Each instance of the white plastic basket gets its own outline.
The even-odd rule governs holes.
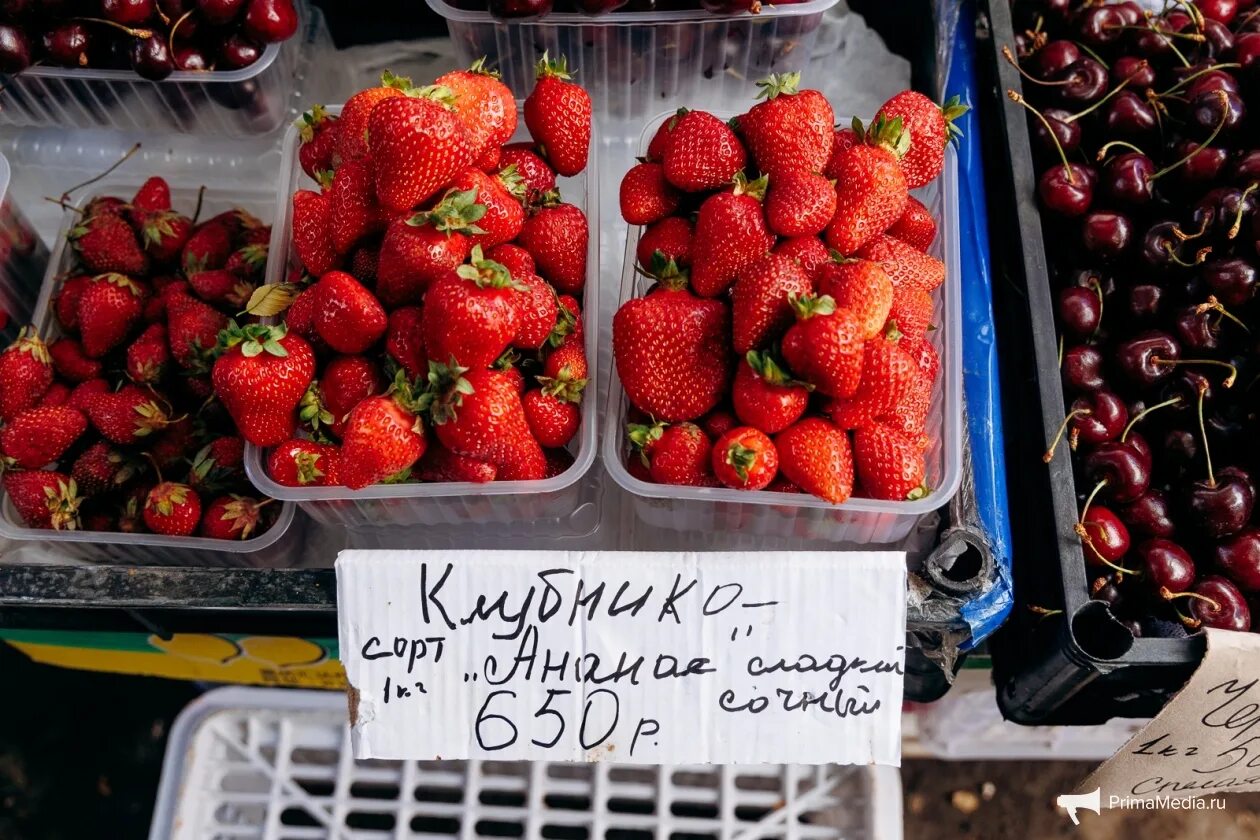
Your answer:
[[[956,154],[950,146],[941,178],[914,193],[938,219],[938,236],[929,252],[946,263],[946,281],[933,294],[936,329],[928,334],[940,357],[940,370],[926,425],[933,441],[927,452],[927,483],[933,492],[918,501],[887,501],[855,497],[838,506],[811,495],[721,488],[683,487],[646,482],[632,476],[626,468],[627,449],[625,424],[628,402],[614,366],[610,364],[608,408],[603,429],[602,458],[607,471],[618,485],[633,495],[637,515],[649,525],[665,529],[711,533],[736,532],[753,535],[831,541],[853,545],[896,543],[907,536],[921,517],[945,505],[959,489],[962,471],[962,422],[961,295],[957,168]],[[643,293],[652,284],[634,271],[640,227],[634,226],[628,232],[618,305]],[[645,154],[648,143],[668,114],[662,114],[648,124],[639,141],[640,154]]]
[[[10,195],[11,168],[7,159],[0,154],[0,307],[6,320],[0,328],[0,343],[6,346],[15,338],[19,330],[30,321],[48,261],[48,250]]]
[[[598,483],[583,480],[596,458],[599,317],[600,271],[598,192],[596,144],[593,140],[587,170],[578,177],[557,179],[563,200],[582,208],[588,217],[587,277],[583,300],[585,343],[590,372],[582,405],[582,426],[569,447],[575,462],[562,474],[542,481],[462,482],[379,484],[356,490],[340,487],[289,487],[278,484],[267,475],[262,450],[251,445],[246,448],[245,465],[252,484],[269,497],[297,502],[310,517],[324,524],[357,527],[476,524],[497,526],[502,532],[521,533],[538,529],[548,533],[588,534],[596,525],[590,509],[598,497]],[[279,188],[267,270],[267,283],[282,282],[291,260],[291,197],[299,188],[317,188],[300,167],[298,130],[295,126],[285,135]],[[529,139],[522,120],[514,140]],[[340,106],[332,106],[329,113],[340,114]]]
[[[900,774],[895,768],[785,765],[644,766],[640,765],[457,761],[398,762],[353,760],[343,695],[324,692],[230,687],[211,691],[184,709],[171,731],[149,840],[192,840],[196,838],[242,838],[298,840],[302,838],[520,837],[529,840],[613,840],[779,838],[794,840],[900,840],[902,833]]]

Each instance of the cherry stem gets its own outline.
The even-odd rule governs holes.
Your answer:
[[[1083,522],[1078,522],[1074,527],[1075,532],[1081,540],[1082,544],[1090,549],[1101,564],[1117,572],[1117,582],[1123,581],[1123,575],[1130,575],[1134,577],[1141,577],[1141,571],[1125,568],[1105,559],[1097,549]]]
[[[1196,28],[1201,31],[1205,24],[1202,14],[1194,5],[1185,0],[1173,0],[1173,2],[1185,9],[1187,14]]]
[[[1105,157],[1107,152],[1113,147],[1117,146],[1127,148],[1137,153],[1145,155],[1146,153],[1134,144],[1121,140],[1114,140],[1107,143],[1100,148],[1096,156],[1096,160],[1101,162]]]
[[[1211,489],[1217,487],[1211,459],[1208,439],[1206,433],[1203,408],[1207,388],[1207,384],[1201,381],[1198,387],[1197,416],[1199,427],[1203,440],[1208,477],[1208,485]]]
[[[1161,587],[1159,591],[1160,597],[1166,601],[1171,601],[1177,598],[1190,598],[1200,600],[1209,604],[1214,612],[1218,612],[1222,609],[1221,604],[1217,601],[1201,594],[1191,591],[1187,591],[1176,593],[1172,592],[1165,587]]]
[[[1088,282],[1088,286],[1094,290],[1098,298],[1099,306],[1098,320],[1092,334],[1096,337],[1101,327],[1101,323],[1105,308],[1105,296],[1097,277],[1091,276]]]
[[[1064,338],[1060,334],[1058,344],[1057,365],[1060,370],[1062,368],[1064,352]]]
[[[1097,101],[1082,111],[1065,118],[1062,121],[1066,123],[1073,123],[1078,119],[1089,114],[1108,101],[1114,96],[1126,88],[1130,81],[1142,71],[1136,70]]]
[[[1005,60],[1015,68],[1020,75],[1032,83],[1045,86],[1064,86],[1072,83],[1070,79],[1054,81],[1047,81],[1036,78],[1021,68],[1012,52],[1008,46],[1002,46],[1002,54]]]
[[[1050,445],[1042,457],[1044,463],[1048,464],[1053,460],[1057,447],[1062,439],[1070,423],[1077,417],[1090,415],[1093,412],[1087,408],[1078,408],[1069,412],[1060,425]]]
[[[1095,486],[1087,498],[1085,503],[1081,511],[1079,525],[1083,526],[1084,519],[1097,494],[1109,483],[1108,479],[1104,478]]]
[[[1061,159],[1068,183],[1075,184],[1075,178],[1065,152],[1054,131],[1046,117],[1029,103],[1016,91],[1008,88],[1007,95],[1010,100],[1023,107],[1037,117],[1046,129]]]
[[[1198,43],[1203,43],[1206,39],[1201,33],[1190,33],[1166,31],[1158,31],[1157,29],[1156,34],[1162,37],[1169,38],[1181,38]],[[1149,27],[1128,25],[1115,25],[1102,27],[1107,30],[1121,30],[1138,31],[1142,32],[1151,31]],[[1170,42],[1170,48],[1173,48]]]
[[[1165,91],[1154,95],[1158,98],[1161,98],[1173,94],[1189,83],[1202,76],[1215,70],[1232,69],[1236,69],[1242,66],[1236,63],[1223,63],[1210,66],[1202,69],[1182,79],[1176,84]]]
[[[1222,102],[1224,109],[1220,120],[1209,137],[1181,159],[1160,170],[1148,178],[1147,182],[1153,181],[1186,164],[1211,144],[1219,134],[1224,127],[1229,118],[1228,97],[1224,91],[1218,90],[1214,92]]]
[[[146,29],[138,29],[130,27],[105,19],[90,17],[78,17],[73,20],[101,24],[117,29],[135,38],[142,39],[146,39],[153,36],[152,30]]]
[[[1181,359],[1175,360],[1152,357],[1151,362],[1156,365],[1170,366],[1203,364],[1227,368],[1230,372],[1222,382],[1223,387],[1228,388],[1232,387],[1237,376],[1237,367],[1230,363],[1213,359]]]
[[[1028,610],[1043,619],[1056,615],[1060,615],[1064,613],[1064,611],[1060,609],[1051,609],[1031,604],[1027,606]]]
[[[1240,319],[1225,308],[1214,295],[1210,295],[1205,303],[1196,306],[1196,314],[1203,314],[1208,311],[1217,311],[1224,317],[1229,319],[1250,334],[1250,328]]]
[[[1182,267],[1190,268],[1198,265],[1204,262],[1206,258],[1212,251],[1212,247],[1208,246],[1196,252],[1194,263],[1187,263],[1177,254],[1171,242],[1163,241],[1163,249],[1168,255],[1171,261]]]
[[[1227,238],[1231,240],[1235,238],[1239,233],[1248,195],[1257,189],[1260,184],[1253,181],[1244,191],[1240,199],[1238,209],[1234,221],[1227,234]]]
[[[1122,443],[1126,442],[1128,435],[1137,423],[1151,413],[1159,409],[1181,403],[1183,399],[1180,395],[1173,398],[1146,408],[1141,411],[1131,419],[1124,429],[1119,440]]]
[[[176,32],[180,25],[186,21],[195,11],[195,7],[190,9],[177,19],[174,24],[170,29],[168,39],[168,47],[172,56],[175,56],[175,38]]]
[[[191,224],[195,226],[203,209],[203,201],[207,186],[203,185],[199,188],[197,201],[194,213],[191,220]]]
[[[1077,47],[1086,53],[1090,57],[1102,66],[1109,71],[1110,70],[1110,66],[1099,54],[1082,42],[1076,42]]]
[[[106,177],[118,168],[136,153],[141,147],[141,143],[137,142],[117,161],[102,172],[90,179],[81,183],[75,185],[64,191],[61,197],[62,202],[69,202],[71,193],[97,182]]]
[[[1182,231],[1179,226],[1175,226],[1172,230],[1173,235],[1179,240],[1183,242],[1199,238],[1207,232],[1209,220],[1206,215],[1202,221],[1199,231],[1193,234],[1187,234]]]

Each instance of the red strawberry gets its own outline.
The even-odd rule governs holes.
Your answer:
[[[834,132],[832,152],[826,166],[823,171],[824,176],[830,180],[835,180],[838,176],[840,161],[844,152],[862,143],[856,131],[851,127],[837,127]]]
[[[767,253],[740,270],[730,292],[734,351],[741,355],[777,340],[793,321],[793,309],[789,299],[811,294],[814,288],[802,268],[785,257]]]
[[[778,454],[772,441],[763,431],[745,426],[729,430],[715,442],[712,452],[712,466],[715,477],[727,487],[745,490],[761,490],[770,484],[778,473]]]
[[[341,438],[344,432],[346,417],[359,402],[384,390],[384,382],[376,363],[364,356],[344,355],[333,358],[326,364],[318,381],[322,404],[332,418],[330,425],[334,434]]]
[[[336,154],[343,163],[368,156],[368,133],[370,116],[376,105],[387,99],[406,96],[412,89],[411,80],[404,77],[398,77],[387,71],[381,77],[381,86],[360,91],[349,98],[344,105],[341,112],[336,137]]]
[[[86,414],[93,398],[97,395],[111,393],[112,388],[109,382],[102,378],[94,378],[80,383],[72,389],[70,396],[65,405]]]
[[[835,119],[831,106],[820,92],[813,90],[798,91],[801,73],[788,73],[771,76],[757,83],[760,90],[757,97],[764,99],[738,120],[738,126],[759,171],[770,176],[772,185],[785,171],[794,169],[821,172],[829,160],[834,142],[833,135]]]
[[[533,389],[526,392],[522,399],[523,409],[530,431],[540,444],[545,447],[565,447],[579,431],[581,420],[581,410],[576,403],[549,393],[543,389]]]
[[[216,347],[219,333],[228,326],[228,318],[216,309],[185,293],[168,300],[167,338],[172,357],[181,368],[187,371],[202,372],[209,368],[210,352]]]
[[[854,434],[853,451],[858,479],[865,494],[873,498],[898,501],[913,500],[925,497],[929,492],[925,485],[926,463],[923,448],[918,437],[879,425],[859,427]]]
[[[511,346],[521,349],[537,350],[547,343],[559,315],[559,308],[555,292],[550,285],[536,275],[518,275],[511,275],[523,289],[518,299],[518,308],[520,312],[520,322]]]
[[[314,325],[317,334],[334,350],[340,353],[355,354],[364,352],[383,337],[387,326],[387,315],[377,298],[351,275],[340,271],[326,273],[312,288],[315,296]]]
[[[86,497],[118,491],[134,474],[134,468],[121,453],[107,443],[98,441],[83,452],[74,462],[71,473],[80,493]]]
[[[678,206],[680,199],[678,191],[665,179],[663,165],[656,163],[640,163],[630,169],[621,180],[619,199],[622,218],[629,224],[638,225],[650,224],[670,215]]]
[[[373,289],[377,283],[380,248],[380,243],[368,243],[359,245],[351,254],[349,272],[364,285]]]
[[[857,253],[859,257],[880,263],[888,275],[894,286],[911,285],[930,292],[941,285],[945,278],[945,267],[943,262],[919,251],[910,245],[890,236],[878,236]]]
[[[882,106],[876,116],[890,122],[898,118],[910,137],[910,147],[902,158],[901,166],[905,173],[908,185],[912,189],[926,185],[939,176],[943,168],[945,148],[953,138],[962,134],[953,121],[969,111],[969,106],[960,104],[959,97],[953,97],[942,107],[922,94],[908,89],[895,95]]]
[[[818,283],[820,269],[831,261],[831,255],[826,246],[815,236],[803,236],[783,240],[774,248],[773,253],[789,258],[800,265],[812,282]]]
[[[887,230],[903,213],[908,200],[907,183],[898,161],[909,143],[909,135],[902,130],[899,121],[889,123],[878,121],[864,132],[864,142],[844,152],[836,163],[837,172],[836,187],[838,201],[836,213],[826,232],[826,240],[829,246],[847,256],[855,253],[864,245]],[[862,125],[855,119],[855,131]]]
[[[701,419],[700,426],[710,438],[715,440],[740,424],[735,416],[725,409],[719,408],[708,413]]]
[[[312,286],[308,286],[295,297],[285,312],[285,325],[288,331],[299,335],[309,342],[322,343],[314,328],[314,318],[317,302],[317,296]]]
[[[48,389],[41,398],[38,404],[40,406],[58,406],[65,405],[68,401],[72,393],[70,386],[63,382],[55,381]]]
[[[25,409],[35,406],[53,382],[53,368],[48,348],[36,335],[33,328],[24,327],[14,342],[0,354],[0,420],[8,421]]]
[[[453,104],[456,115],[467,130],[476,161],[496,151],[514,135],[517,125],[516,103],[511,90],[501,81],[497,72],[485,68],[485,58],[476,60],[467,70],[455,70],[438,77],[434,84],[448,88],[454,95]]]
[[[338,260],[332,232],[332,200],[329,195],[308,190],[299,190],[292,196],[292,237],[294,253],[307,271],[317,277],[336,267]]]
[[[126,350],[125,373],[132,381],[142,384],[155,384],[162,379],[170,359],[166,327],[159,323],[150,325]]]
[[[940,362],[938,352],[932,344],[925,339],[914,339],[903,336],[899,341],[901,348],[914,359],[917,368],[931,381],[935,380],[939,371]]]
[[[650,478],[656,483],[685,486],[716,486],[717,482],[712,473],[712,442],[698,426],[688,422],[666,425],[659,423],[649,426],[632,424],[626,429],[632,446],[640,450],[649,467]]]
[[[769,251],[773,243],[773,237],[766,229],[761,202],[766,184],[765,178],[750,183],[737,174],[734,189],[710,196],[700,207],[692,242],[693,262],[691,273],[692,288],[702,297],[713,297],[725,291],[740,270]]]
[[[830,396],[851,396],[858,387],[862,374],[863,352],[861,323],[851,310],[837,307],[831,297],[807,295],[791,299],[799,320],[786,332],[782,342],[783,357],[796,376],[813,385],[818,392]]]
[[[415,379],[427,376],[428,368],[428,360],[424,350],[423,311],[418,305],[398,308],[390,313],[386,334],[385,344],[386,352],[392,360],[402,367],[409,379]]]
[[[143,508],[143,521],[148,528],[155,533],[168,536],[190,536],[196,531],[201,517],[201,501],[196,491],[186,485],[167,481],[160,483],[149,492]]]
[[[242,280],[227,268],[202,271],[189,275],[188,282],[196,294],[207,302],[225,305],[240,309],[247,303],[253,291],[254,286]]]
[[[368,146],[375,165],[376,196],[382,206],[396,213],[409,210],[434,195],[460,171],[475,162],[477,152],[464,125],[445,104],[423,96],[389,99],[377,105],[369,120]]]
[[[392,307],[419,303],[432,282],[457,268],[469,257],[473,243],[470,235],[481,230],[477,223],[485,213],[485,206],[477,203],[472,192],[450,191],[432,211],[419,213],[407,219],[399,219],[390,223],[382,243],[377,266],[377,293],[384,305]]]
[[[259,534],[261,528],[265,530],[264,511],[263,506],[269,502],[235,494],[215,498],[207,507],[200,522],[199,535],[208,538],[230,540],[247,540]]]
[[[775,360],[767,354],[750,351],[738,365],[732,387],[732,402],[735,413],[741,423],[752,426],[768,434],[775,434],[793,424],[804,414],[809,402],[809,388],[803,384],[792,380]]]
[[[316,105],[302,115],[298,122],[300,144],[298,154],[300,166],[309,177],[316,181],[323,181],[334,168],[340,121],[337,116],[329,115],[323,105]]]
[[[909,285],[900,285],[893,288],[891,304],[888,316],[888,326],[895,326],[897,332],[904,337],[914,340],[921,340],[925,337],[933,316],[933,302],[929,293],[920,288]]]
[[[557,348],[573,345],[580,347],[584,337],[584,331],[581,308],[577,300],[570,295],[557,295],[558,313],[556,323],[548,340],[549,345]]]
[[[6,471],[3,476],[3,486],[12,504],[27,527],[40,529],[75,530],[79,529],[79,509],[80,501],[74,481],[63,473],[37,470],[33,471]]]
[[[389,393],[371,397],[360,402],[346,418],[341,455],[340,471],[342,482],[351,489],[358,489],[381,482],[413,466],[425,452],[427,441],[424,424],[417,413],[418,407],[405,376],[400,374]]]
[[[833,183],[818,173],[795,169],[787,169],[780,173],[769,185],[765,205],[766,223],[772,232],[785,237],[817,235],[825,229],[835,214],[837,203],[837,195]]]
[[[776,435],[774,441],[780,460],[780,470],[786,478],[803,490],[834,504],[842,504],[852,493],[854,476],[852,455],[848,435],[827,420],[817,417],[807,417]]]
[[[343,163],[337,170],[328,193],[329,199],[329,226],[336,255],[346,255],[364,238],[380,230],[385,225],[386,217],[375,196],[373,160],[368,157]]]
[[[125,219],[112,213],[84,215],[79,223],[68,235],[85,266],[94,274],[116,272],[127,274],[142,275],[148,271],[148,258],[141,248],[134,231]]]
[[[689,109],[679,108],[676,112],[661,123],[648,145],[646,156],[647,160],[654,162],[662,162],[673,132],[680,119],[686,115]]]
[[[558,291],[577,294],[583,290],[586,279],[588,238],[589,234],[587,217],[579,207],[565,203],[543,205],[527,219],[518,238],[518,243],[529,251],[534,258],[540,275],[554,286]]]
[[[269,247],[267,243],[246,245],[235,250],[229,257],[224,269],[235,275],[239,280],[252,286],[256,286],[262,282],[267,262]]]
[[[537,154],[530,143],[513,143],[503,148],[500,160],[500,174],[504,173],[511,167],[515,167],[515,175],[523,181],[526,191],[524,196],[526,204],[532,205],[541,201],[543,196],[556,188],[556,174],[542,157]]]
[[[434,283],[426,296],[423,311],[423,330],[425,338],[425,352],[428,359],[450,363],[452,359],[460,365],[472,368],[490,367],[516,337],[521,327],[521,291],[524,287],[518,284],[501,265],[484,259],[479,248],[473,250],[473,264],[463,266]]]
[[[92,424],[106,439],[121,445],[135,444],[170,425],[167,413],[154,400],[151,392],[132,385],[127,385],[118,391],[97,394],[87,399],[86,412]]]
[[[664,149],[662,163],[665,178],[677,188],[689,192],[701,192],[728,185],[747,162],[746,151],[730,127],[712,114],[702,111],[690,111],[678,119],[670,134],[669,142]]]
[[[504,265],[515,280],[538,274],[535,262],[531,254],[523,248],[517,245],[504,243],[493,247],[485,252],[485,258]]]
[[[729,351],[730,313],[724,301],[698,298],[675,280],[666,278],[660,287],[646,296],[628,301],[617,311],[613,321],[613,349],[618,375],[632,405],[659,420],[678,422],[700,417],[717,405],[726,393],[731,371],[731,360]]]
[[[279,445],[270,453],[267,463],[267,474],[278,484],[295,487],[308,486],[335,486],[340,484],[339,471],[340,454],[335,446],[302,439],[291,439]]]
[[[136,192],[130,203],[133,217],[152,212],[169,211],[172,206],[170,188],[168,183],[162,177],[154,176],[147,179]]]
[[[935,239],[937,228],[936,220],[924,205],[916,197],[910,196],[905,210],[901,216],[888,230],[888,235],[904,242],[918,250],[926,252]]]
[[[519,393],[512,377],[498,371],[485,369],[467,370],[431,362],[432,377],[437,389],[431,396],[434,431],[441,444],[454,453],[493,463],[497,468],[497,480],[540,480],[546,472],[546,459],[537,441],[531,434]]]
[[[78,301],[77,312],[83,348],[86,355],[93,358],[100,358],[124,341],[141,318],[143,292],[135,282],[122,274],[110,273],[97,276],[83,289]]]
[[[523,107],[524,120],[531,137],[542,150],[553,169],[562,176],[575,176],[586,168],[591,137],[592,106],[589,94],[571,80],[566,60],[562,55],[553,62],[545,51],[537,66],[537,81],[533,90],[525,100]]]
[[[214,493],[243,480],[245,476],[243,467],[244,441],[239,436],[231,435],[214,439],[199,450],[193,458],[187,479],[187,483],[199,492]]]
[[[186,416],[172,420],[162,433],[155,438],[148,448],[148,456],[159,470],[174,469],[183,470],[193,454],[197,431],[190,417]]]
[[[116,196],[99,196],[90,200],[85,207],[81,216],[86,217],[109,214],[125,216],[129,205],[125,200]]]
[[[78,300],[83,290],[91,282],[91,277],[87,275],[78,275],[66,279],[54,297],[53,303],[54,311],[58,321],[64,330],[74,334],[78,329],[77,308]]]
[[[817,287],[819,294],[830,296],[839,307],[850,309],[860,322],[862,340],[872,338],[882,330],[888,318],[894,295],[892,284],[887,275],[879,264],[865,260],[841,257],[823,266],[820,270]]]
[[[836,425],[844,429],[854,429],[869,424],[876,418],[890,413],[904,397],[919,373],[913,358],[892,339],[878,337],[865,342],[860,385],[851,398],[835,400],[825,408]]]
[[[693,229],[691,223],[685,219],[671,216],[654,223],[642,233],[636,248],[636,257],[640,265],[646,269],[652,264],[653,256],[659,251],[663,256],[663,264],[673,260],[681,269],[691,266],[691,256]]]
[[[418,476],[422,481],[437,482],[461,482],[486,483],[496,480],[497,468],[494,464],[474,458],[455,454],[439,444],[435,443],[428,447],[418,466]]]
[[[230,328],[223,338],[228,348],[215,362],[212,372],[213,386],[244,439],[257,446],[273,446],[292,436],[295,425],[295,409],[314,377],[315,365],[312,350],[305,340],[281,327],[250,325],[241,328]]]
[[[878,422],[907,435],[912,435],[917,439],[924,436],[931,405],[933,386],[933,380],[921,372],[911,378],[911,382],[897,404],[888,412],[878,418]]]
[[[182,253],[192,235],[193,227],[192,220],[181,214],[169,210],[143,214],[137,225],[144,250],[154,263],[160,266],[169,266],[174,264]]]
[[[81,344],[73,338],[60,338],[48,345],[47,354],[51,359],[58,376],[75,383],[82,382],[100,376],[103,367],[100,360],[90,358],[85,355]]]
[[[484,209],[475,222],[480,231],[472,230],[471,241],[486,248],[515,239],[520,232],[525,220],[525,210],[519,199],[500,178],[493,177],[475,168],[467,168],[455,176],[451,183],[452,188],[460,193],[471,195],[471,200]],[[523,187],[517,180],[516,187],[523,193]]]
[[[230,227],[224,223],[211,220],[197,227],[187,241],[181,253],[180,261],[183,271],[186,276],[202,271],[224,267],[232,251],[232,235]]]
[[[59,459],[72,444],[87,430],[87,420],[80,411],[63,406],[51,407],[34,407],[20,412],[0,430],[0,447],[4,454],[4,463],[8,466],[17,466],[24,469],[40,469]]]

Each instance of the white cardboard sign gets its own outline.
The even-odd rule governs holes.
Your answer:
[[[337,558],[340,654],[349,680],[350,717],[356,758],[407,759],[603,760],[644,763],[899,763],[905,629],[905,555],[894,552],[707,553],[440,551],[344,551]]]

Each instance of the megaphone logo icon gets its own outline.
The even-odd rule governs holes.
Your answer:
[[[1101,809],[1100,798],[1100,787],[1094,791],[1089,793],[1076,795],[1061,795],[1057,797],[1056,805],[1064,809],[1074,825],[1080,825],[1076,809],[1087,809],[1099,815]]]

